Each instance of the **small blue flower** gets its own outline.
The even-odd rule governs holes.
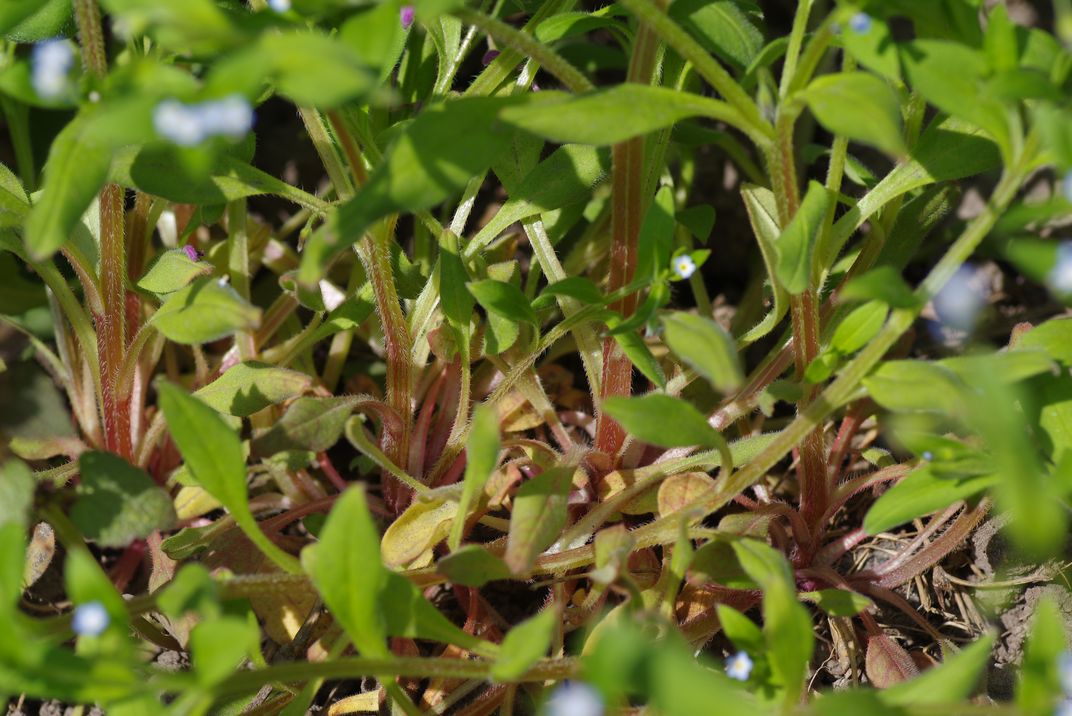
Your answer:
[[[1072,170],[1069,170],[1064,176],[1061,184],[1062,194],[1066,201],[1072,204]]]
[[[1047,277],[1047,283],[1050,289],[1060,297],[1072,296],[1072,242],[1065,241],[1060,243],[1057,248],[1055,262]]]
[[[402,28],[408,30],[412,25],[415,18],[415,8],[411,5],[404,5],[400,10],[400,21]]]
[[[268,0],[267,3],[270,9],[277,13],[285,13],[291,9],[291,0]]]
[[[1072,699],[1068,699],[1060,703],[1054,713],[1054,716],[1072,716]]]
[[[73,612],[71,625],[74,632],[81,636],[97,636],[104,632],[110,621],[110,617],[104,606],[98,600],[77,606]]]
[[[198,112],[193,108],[173,99],[161,101],[155,108],[153,117],[154,127],[158,135],[180,146],[195,146],[205,140],[206,136],[203,130]]]
[[[695,263],[691,257],[687,255],[683,255],[674,259],[673,266],[674,272],[682,279],[688,279],[693,275],[697,268]]]
[[[565,681],[556,688],[546,703],[543,712],[544,716],[602,716],[604,712],[604,704],[601,696],[595,689],[588,685],[580,682]]]
[[[726,673],[729,678],[744,682],[748,680],[754,665],[752,660],[746,652],[740,651],[727,658],[725,664]]]
[[[862,12],[858,12],[851,17],[848,24],[851,30],[858,34],[867,34],[870,30],[872,26],[872,18],[866,13]]]
[[[974,328],[987,301],[987,293],[979,284],[976,270],[966,265],[960,267],[933,299],[933,308],[942,322],[954,330],[969,331]]]
[[[1072,651],[1064,650],[1058,657],[1058,675],[1061,686],[1066,696],[1072,698]]]
[[[64,39],[53,39],[36,44],[33,50],[31,60],[31,84],[39,97],[50,100],[59,99],[71,91],[70,73],[74,65],[74,49],[70,42]]]
[[[196,146],[210,137],[223,136],[235,140],[242,138],[252,127],[254,116],[250,102],[240,95],[233,95],[225,98],[191,105],[172,99],[161,101],[154,111],[154,127],[158,135],[181,146]]]
[[[199,115],[200,126],[206,136],[225,136],[235,140],[240,139],[250,131],[253,121],[253,113],[252,106],[246,98],[240,95],[232,95],[222,99],[203,103],[195,108]]]
[[[933,460],[935,455],[930,451],[924,451],[921,456],[922,460],[929,462]]]

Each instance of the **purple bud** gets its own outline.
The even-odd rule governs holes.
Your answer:
[[[181,249],[184,253],[190,260],[195,262],[199,260],[202,254],[192,245],[188,244],[181,247]]]
[[[400,11],[400,20],[402,28],[408,30],[413,24],[415,16],[415,8],[411,5],[404,5]]]
[[[482,58],[482,64],[486,66],[490,65],[493,60],[501,54],[500,51],[492,49],[487,51]]]

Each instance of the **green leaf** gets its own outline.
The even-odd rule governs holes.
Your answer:
[[[146,144],[127,147],[116,153],[111,164],[109,180],[127,188],[135,189],[179,203],[214,205],[252,196],[269,194],[279,196],[318,212],[323,211],[328,205],[316,197],[289,185],[275,177],[254,167],[231,153],[221,153],[211,158],[211,164],[201,172],[193,172],[188,163],[182,160],[180,150],[169,144],[154,141]]]
[[[271,60],[272,80],[276,90],[298,105],[330,108],[364,97],[375,88],[377,76],[366,67],[359,54],[338,39],[318,33],[301,31],[299,32],[265,33],[261,36],[258,59],[265,58]]]
[[[548,285],[541,292],[532,302],[532,306],[536,311],[555,305],[557,297],[563,296],[575,299],[586,305],[598,305],[605,302],[605,298],[594,282],[584,276],[572,276]]]
[[[339,37],[364,64],[380,69],[380,81],[384,80],[394,67],[404,47],[406,34],[399,21],[399,15],[402,4],[399,0],[388,0],[353,15],[343,23],[339,29]]]
[[[745,572],[763,588],[763,631],[767,642],[768,658],[775,681],[780,684],[784,693],[783,701],[787,704],[795,704],[799,698],[812,654],[814,639],[811,620],[806,609],[797,601],[796,589],[791,570],[785,557],[767,545],[755,540],[743,539],[732,542],[733,549]]]
[[[636,332],[612,333],[615,341],[625,355],[641,373],[660,389],[664,389],[666,385],[666,379],[665,374],[658,360],[654,356],[643,339]]]
[[[280,403],[304,392],[311,386],[312,378],[306,374],[256,361],[245,361],[229,368],[215,380],[196,391],[194,395],[210,407],[219,412],[240,417],[247,417],[271,405]]]
[[[22,43],[38,42],[54,38],[62,34],[70,22],[73,10],[73,5],[65,0],[44,0],[37,3],[37,9],[31,14],[14,26],[4,32],[6,38],[12,41]]]
[[[885,690],[856,688],[827,692],[815,702],[815,712],[821,716],[858,716],[862,714],[869,716],[907,716],[902,709],[888,705],[881,699]]]
[[[858,300],[880,301],[892,308],[916,308],[919,304],[919,300],[897,270],[889,266],[880,266],[864,274],[850,280],[839,293],[839,300],[849,301]]]
[[[938,361],[936,364],[949,369],[970,385],[980,372],[985,372],[1006,384],[1013,384],[1041,374],[1053,374],[1057,372],[1057,367],[1053,360],[1045,350],[1018,346],[1017,348],[998,352],[956,356]]]
[[[525,295],[513,284],[492,279],[471,282],[467,284],[469,291],[484,308],[490,312],[517,323],[529,323],[535,327],[539,326],[539,319]]]
[[[743,383],[744,376],[735,341],[718,323],[700,316],[681,312],[675,312],[662,317],[666,342],[672,351],[711,383],[716,389],[724,394],[730,394]]]
[[[213,268],[211,264],[204,262],[191,260],[184,250],[178,249],[166,251],[159,255],[143,276],[137,283],[138,287],[150,292],[160,294],[171,293],[185,287],[199,276],[210,274]]]
[[[1015,344],[1019,348],[1039,348],[1045,351],[1050,357],[1066,366],[1072,366],[1072,318],[1059,317],[1048,320],[1020,336]]]
[[[387,528],[381,540],[381,559],[389,567],[404,567],[431,550],[448,535],[452,525],[462,521],[458,502],[452,499],[453,495],[444,495],[437,490],[427,494],[417,495],[405,510]],[[452,490],[451,486],[444,489]]]
[[[578,96],[556,91],[544,91],[529,97],[526,103],[504,109],[501,114],[504,121],[555,142],[606,146],[672,126],[676,122],[692,116],[708,116],[726,120],[739,126],[743,121],[735,111],[722,102],[668,88],[628,83]]]
[[[776,273],[778,280],[790,294],[796,295],[801,293],[810,286],[813,278],[813,257],[822,222],[825,217],[830,200],[830,193],[823,185],[811,180],[806,194],[796,214],[774,244],[777,256]]]
[[[438,561],[435,570],[453,583],[471,587],[483,587],[487,582],[508,579],[512,576],[510,570],[502,560],[479,545],[466,545],[452,552]]]
[[[955,415],[960,414],[964,407],[963,396],[966,389],[959,377],[951,370],[934,363],[920,360],[886,361],[861,382],[876,403],[889,410],[903,412],[934,412]]]
[[[958,119],[939,116],[925,130],[917,143],[910,151],[910,160],[897,166],[835,223],[829,242],[823,245],[819,261],[821,265],[829,265],[859,226],[896,197],[927,185],[976,175],[1000,165],[1000,155],[993,142],[984,137],[982,130]],[[912,229],[924,223],[911,224]]]
[[[375,221],[392,213],[403,211],[410,212],[434,206],[465,186],[471,178],[486,170],[496,156],[506,149],[511,134],[498,124],[498,113],[502,108],[518,101],[513,98],[491,98],[479,97],[452,100],[428,107],[410,124],[391,147],[366,184],[355,198],[340,206],[310,239],[306,246],[299,275],[300,281],[308,286],[315,283],[332,257],[362,237]]]
[[[886,704],[913,707],[935,704],[961,704],[973,694],[990,662],[990,654],[995,640],[993,634],[986,634],[959,652],[951,655],[940,665],[922,672],[919,676],[878,692],[881,700]]]
[[[724,604],[717,604],[716,609],[719,621],[723,632],[738,650],[754,655],[762,654],[765,650],[765,642],[761,629],[750,619],[739,611]]]
[[[0,464],[0,528],[12,523],[24,531],[28,526],[36,485],[32,472],[28,466],[20,460],[10,459]]]
[[[469,276],[459,255],[458,238],[453,233],[448,231],[441,236],[438,270],[438,281],[441,308],[444,315],[455,327],[468,331],[474,305],[473,295],[465,288],[469,280]]]
[[[522,178],[518,186],[508,188],[510,198],[499,210],[491,220],[481,228],[467,246],[465,253],[469,257],[479,248],[485,246],[514,223],[537,214],[555,210],[588,199],[593,188],[609,174],[610,158],[607,150],[579,144],[568,144],[557,149]]]
[[[901,69],[897,43],[893,39],[889,25],[885,22],[873,18],[866,32],[859,32],[854,29],[850,32],[842,32],[840,38],[846,50],[863,66],[891,80],[901,81]]]
[[[989,71],[981,53],[963,44],[939,40],[919,39],[902,45],[901,54],[907,80],[912,87],[943,112],[962,118],[982,128],[1001,144],[1008,133],[1004,111],[1001,103],[981,92],[981,80]]]
[[[722,444],[722,438],[707,422],[706,418],[690,404],[683,400],[666,395],[654,393],[642,397],[630,398],[615,396],[604,401],[603,410],[626,429],[637,440],[661,447],[680,447],[700,445],[714,447]]]
[[[70,511],[70,517],[86,537],[97,542],[101,547],[125,547],[135,539],[147,537],[155,531],[170,529],[177,518],[169,494],[161,489],[146,472],[131,465],[125,460],[110,453],[91,451],[82,454],[78,460],[81,479],[79,496]]]
[[[186,466],[198,484],[228,510],[238,525],[262,552],[287,572],[297,572],[301,569],[295,558],[280,549],[261,531],[249,507],[245,460],[239,438],[217,413],[203,402],[170,383],[160,382],[157,386],[159,402],[171,434],[185,461]]]
[[[462,492],[455,522],[451,529],[448,545],[452,551],[456,550],[460,543],[464,526],[470,512],[476,504],[486,484],[497,464],[501,447],[498,415],[496,410],[488,405],[482,404],[475,409],[466,448],[466,464]]]
[[[575,468],[566,466],[548,469],[539,475],[523,483],[515,495],[504,557],[504,561],[515,576],[527,573],[540,553],[557,539],[567,520],[567,501]]]
[[[382,611],[382,593],[387,585],[389,573],[383,566],[380,557],[380,537],[367,506],[363,486],[357,485],[346,490],[335,503],[315,545],[304,548],[301,557],[302,563],[335,620],[345,631],[361,654],[371,658],[386,658],[391,654],[386,643],[387,631]]]
[[[104,184],[107,177],[111,156],[109,145],[93,135],[91,119],[80,116],[68,124],[52,142],[45,167],[42,194],[30,212],[25,225],[26,248],[32,258],[39,260],[47,258],[66,243],[70,235]]]
[[[753,19],[756,13],[748,11],[756,5],[735,0],[676,0],[670,6],[669,15],[696,37],[705,48],[739,68],[748,67],[762,48],[765,38]]]
[[[199,684],[204,687],[210,687],[233,675],[253,646],[258,644],[259,633],[251,628],[250,622],[238,617],[216,617],[199,622],[190,632],[189,643],[193,671]]]
[[[970,499],[997,483],[998,478],[995,474],[964,477],[939,477],[931,466],[925,466],[913,472],[882,495],[869,509],[862,528],[871,536],[945,508],[960,500]]]
[[[891,154],[902,155],[905,151],[900,107],[897,95],[886,82],[873,75],[862,72],[825,74],[812,82],[804,92],[805,100],[818,121],[831,133],[871,145]]]
[[[770,712],[723,674],[706,666],[695,658],[686,646],[676,642],[664,643],[650,658],[649,674],[644,674],[652,692],[651,701],[660,714],[667,716],[694,716],[711,712],[714,708],[720,716],[757,716]],[[619,675],[619,679],[636,679],[637,675],[627,673]]]
[[[512,628],[506,635],[501,645],[499,657],[491,668],[491,677],[498,682],[510,682],[518,679],[541,658],[547,655],[555,630],[559,624],[559,617],[555,608],[546,608],[535,616]]]
[[[6,165],[0,164],[0,229],[20,226],[30,210],[30,203],[22,184]]]
[[[233,334],[238,331],[255,328],[260,324],[261,310],[247,302],[228,284],[223,284],[205,276],[169,296],[150,320],[150,324],[171,341],[188,345],[208,343]]]
[[[833,348],[845,355],[851,354],[863,347],[875,337],[881,329],[886,319],[888,311],[886,304],[880,301],[873,301],[855,308],[842,319],[838,324],[831,339],[831,344]]]
[[[267,456],[289,450],[304,450],[319,452],[326,450],[335,444],[341,437],[346,423],[360,399],[353,396],[329,397],[300,397],[289,406],[280,420],[267,432],[254,438],[250,450],[256,455]]]
[[[854,616],[873,606],[873,602],[869,598],[851,591],[839,589],[826,589],[813,592],[800,592],[799,597],[804,600],[813,602],[828,615],[840,617],[849,617]]]
[[[776,200],[773,194],[769,189],[752,185],[744,185],[741,192],[753,232],[758,244],[765,268],[770,281],[774,304],[770,312],[760,323],[744,333],[739,340],[745,345],[752,343],[771,332],[784,316],[788,308],[786,291],[776,278],[776,269],[778,261],[777,243],[780,233]]]
[[[387,576],[385,585],[380,595],[380,606],[387,635],[428,640],[457,645],[484,655],[494,653],[494,646],[464,631],[455,625],[424,597],[420,588],[403,576],[385,569]]]
[[[1062,678],[1059,672],[1059,656],[1068,648],[1063,613],[1051,597],[1045,597],[1038,602],[1024,652],[1021,668],[1021,680],[1017,686],[1015,701],[1020,712],[1026,716],[1050,716],[1053,712],[1054,705],[1063,695]]]
[[[636,278],[656,277],[669,266],[674,246],[675,215],[674,194],[670,187],[664,186],[658,190],[645,215],[637,241],[637,264],[634,274]]]

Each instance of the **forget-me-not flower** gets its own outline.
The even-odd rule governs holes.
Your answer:
[[[291,0],[267,0],[267,3],[270,9],[277,13],[285,13],[291,9]]]
[[[602,716],[604,712],[604,704],[601,696],[594,688],[581,682],[566,681],[556,687],[546,703],[543,712],[544,716]]]
[[[850,29],[857,34],[865,34],[869,32],[872,26],[872,18],[866,13],[862,12],[858,12],[851,17],[848,24]]]
[[[686,255],[682,255],[674,259],[673,266],[674,271],[681,279],[687,279],[691,277],[696,270],[696,264],[690,256]]]
[[[254,117],[250,103],[239,94],[220,99],[189,105],[174,99],[165,100],[159,103],[154,111],[154,127],[158,135],[180,146],[194,146],[212,137],[223,136],[235,140],[239,139],[251,129]]]
[[[38,96],[44,99],[59,99],[70,91],[70,73],[74,65],[74,50],[72,45],[67,39],[53,39],[36,44],[33,50],[31,60],[31,83]]]
[[[960,267],[942,289],[933,297],[933,307],[939,318],[944,324],[956,330],[969,331],[973,329],[987,301],[986,291],[978,285],[977,272],[972,268],[966,265]]]
[[[748,681],[754,664],[752,660],[746,652],[740,651],[727,658],[725,664],[725,670],[728,677],[739,681]]]
[[[93,601],[77,606],[73,612],[71,625],[74,632],[81,636],[97,636],[104,632],[110,621],[110,617],[104,606],[98,601]]]

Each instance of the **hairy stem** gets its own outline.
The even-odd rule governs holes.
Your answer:
[[[614,291],[633,282],[637,262],[637,244],[647,200],[644,193],[645,136],[640,136],[612,146],[612,204],[609,290]],[[608,397],[631,395],[633,365],[628,357],[624,355],[613,337],[606,337],[603,347],[603,370],[597,419],[595,449],[614,458],[624,443],[626,434],[620,425],[602,412],[601,406]],[[650,84],[655,72],[659,44],[658,37],[649,25],[642,25],[637,33],[627,78],[628,83]],[[637,294],[629,294],[609,307],[627,318],[636,311]]]

